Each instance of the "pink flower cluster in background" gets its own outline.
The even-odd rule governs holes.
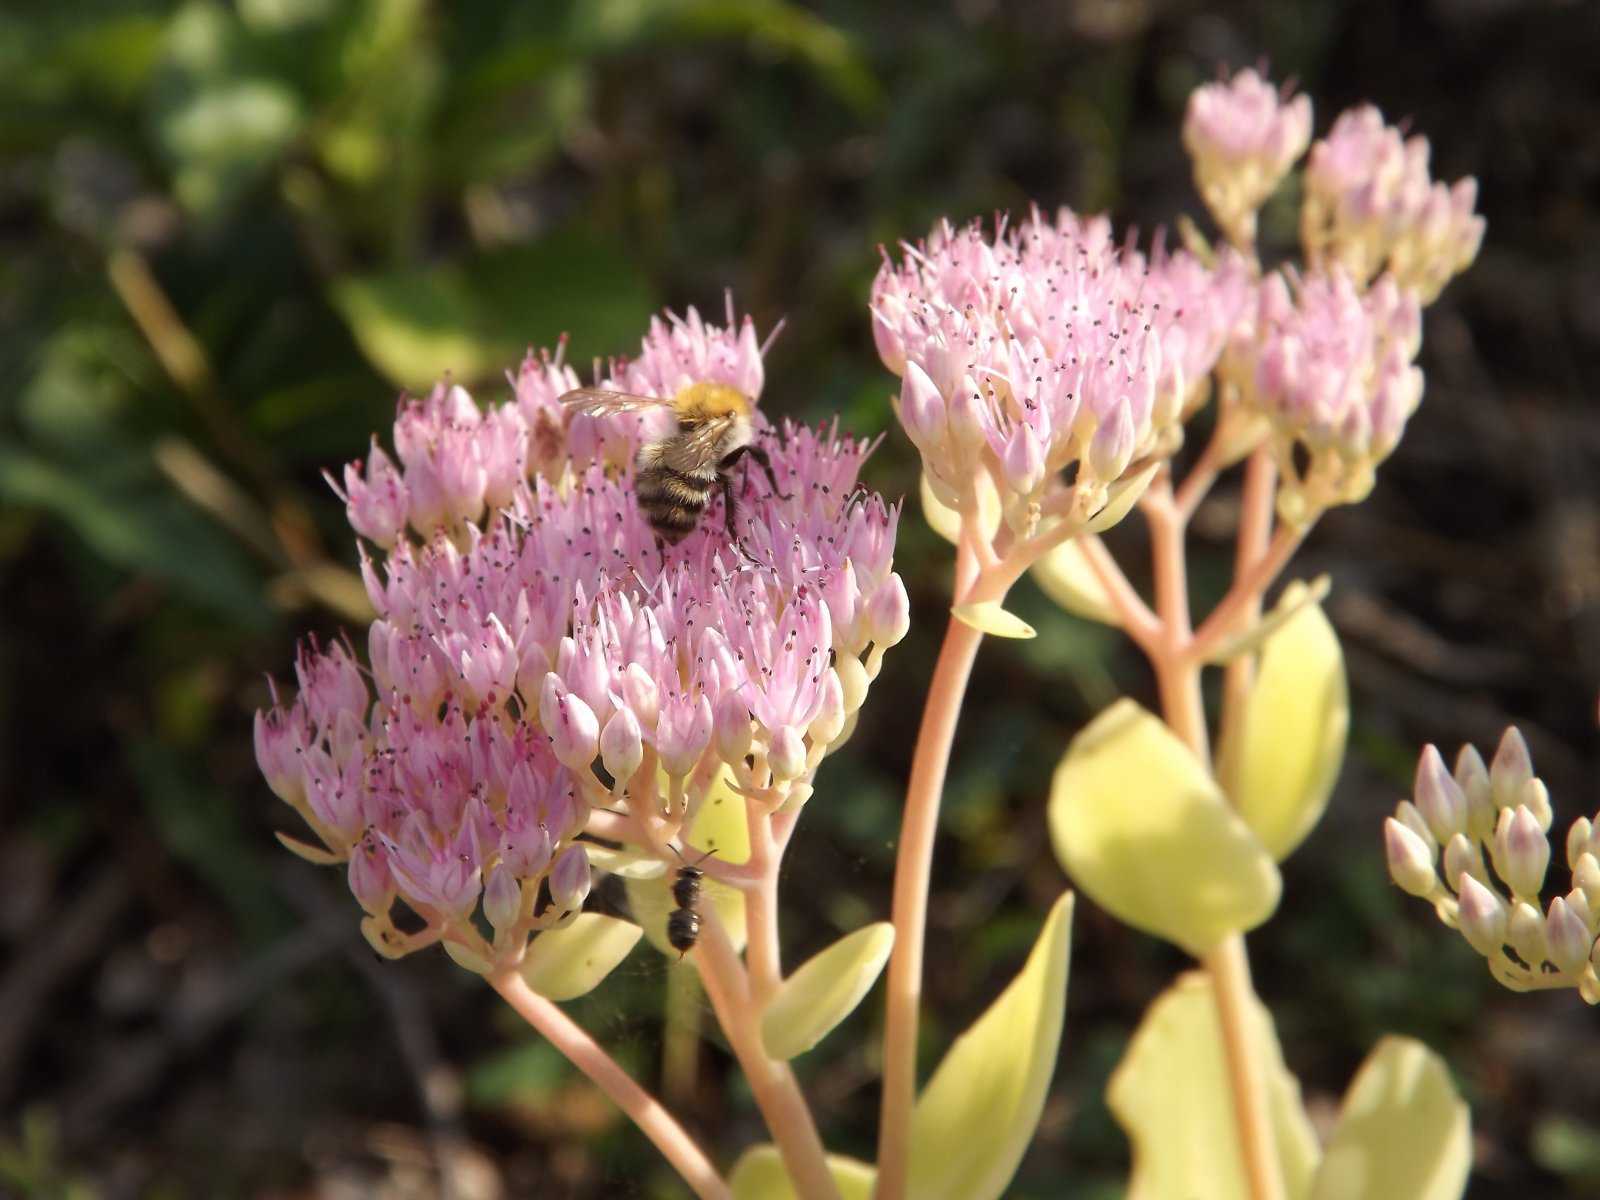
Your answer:
[[[1202,196],[1226,238],[1213,248],[1191,232],[1186,247],[1168,253],[1159,237],[1150,256],[1115,242],[1108,221],[1063,210],[1050,222],[1035,211],[1018,225],[940,227],[880,270],[873,291],[874,332],[881,357],[902,379],[898,417],[921,454],[928,489],[937,502],[971,519],[992,494],[1009,529],[1022,538],[1062,520],[1093,515],[1129,470],[1165,458],[1183,443],[1182,423],[1217,389],[1227,462],[1269,439],[1280,471],[1279,514],[1300,526],[1331,505],[1359,501],[1371,488],[1376,466],[1393,451],[1422,394],[1417,366],[1421,308],[1475,256],[1483,231],[1471,178],[1450,186],[1431,182],[1424,139],[1405,140],[1370,107],[1342,114],[1327,139],[1310,146],[1301,223],[1305,263],[1266,268],[1255,245],[1258,212],[1311,142],[1311,107],[1306,97],[1288,97],[1248,69],[1227,82],[1203,85],[1189,99],[1184,136]]]
[[[906,248],[902,263],[886,260],[873,287],[873,315],[878,349],[886,365],[903,377],[899,414],[937,498],[957,511],[971,511],[982,478],[993,481],[1009,524],[1021,533],[1039,518],[1095,511],[1132,461],[1170,452],[1179,417],[1197,394],[1252,297],[1253,285],[1245,259],[1226,250],[1209,267],[1184,250],[1145,255],[1114,243],[1109,222],[1062,210],[1052,222],[1035,211],[1016,227],[1001,222],[991,239],[979,225],[938,227],[924,244]],[[1077,463],[1074,486],[1064,486],[1059,473]]]
[[[851,496],[867,446],[833,430],[757,424],[786,499],[771,495],[759,472],[738,479],[740,550],[729,544],[715,501],[698,533],[663,555],[631,492],[631,459],[642,439],[671,429],[669,411],[605,418],[569,413],[557,399],[579,382],[557,355],[530,356],[516,376],[512,401],[482,409],[460,387],[441,384],[425,399],[401,403],[391,457],[378,448],[343,474],[350,523],[382,556],[363,548],[363,574],[377,617],[367,635],[368,672],[345,645],[303,647],[297,664],[298,698],[257,717],[257,756],[274,791],[302,815],[326,850],[297,847],[314,860],[344,862],[373,945],[393,955],[442,939],[464,961],[516,961],[532,931],[561,925],[583,905],[591,874],[582,834],[597,808],[643,815],[658,846],[678,834],[719,781],[730,781],[759,813],[804,802],[820,759],[847,734],[885,651],[907,631],[907,594],[891,567],[898,513],[876,496]],[[723,381],[756,398],[763,382],[761,350],[748,320],[736,330],[710,327],[691,311],[687,318],[656,321],[637,360],[614,363],[602,386],[667,398],[690,381]],[[423,931],[403,934],[392,920],[397,899],[424,919]],[[494,930],[490,940],[473,928],[475,912]]]

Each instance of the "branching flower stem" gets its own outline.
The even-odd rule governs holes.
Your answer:
[[[553,1002],[533,991],[513,967],[487,975],[487,980],[515,1011],[593,1081],[652,1141],[701,1200],[733,1200],[733,1194],[704,1153],[665,1107],[624,1071],[617,1062]]]
[[[1165,632],[1151,661],[1157,675],[1165,720],[1202,763],[1210,763],[1210,743],[1200,687],[1201,658],[1195,651],[1196,636],[1191,631],[1184,546],[1187,513],[1174,502],[1170,476],[1163,471],[1140,504],[1150,525],[1157,609]],[[1283,1178],[1267,1095],[1265,1067],[1250,1029],[1252,1005],[1256,1004],[1243,936],[1236,934],[1222,939],[1203,956],[1203,965],[1212,980],[1242,1161],[1252,1200],[1284,1200]],[[1279,550],[1285,559],[1299,541],[1298,534],[1289,542],[1275,540],[1249,565],[1241,552],[1240,571],[1228,596],[1207,621],[1205,628],[1227,629],[1231,623],[1259,610],[1261,595],[1279,568],[1266,569]],[[1247,488],[1256,503],[1271,504],[1270,478],[1253,461]],[[1242,517],[1241,542],[1260,543],[1259,512]],[[1224,605],[1231,613],[1218,622]]]
[[[827,1165],[824,1148],[811,1112],[789,1065],[769,1058],[761,1042],[761,1006],[752,991],[751,980],[714,910],[708,910],[694,958],[713,1008],[783,1160],[789,1178],[801,1200],[840,1200],[838,1191]]]
[[[912,763],[897,855],[892,910],[895,940],[888,969],[887,1006],[875,1200],[905,1200],[908,1174],[910,1125],[916,1090],[916,1053],[927,906],[937,820],[954,734],[982,634],[952,615],[935,668]],[[978,559],[965,537],[957,553],[955,597],[968,598],[979,574]]]

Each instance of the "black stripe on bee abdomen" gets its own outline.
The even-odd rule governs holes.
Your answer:
[[[642,511],[657,534],[670,544],[676,544],[695,530],[716,478],[715,472],[707,475],[702,483],[699,476],[656,463],[642,466],[636,475],[635,492]]]

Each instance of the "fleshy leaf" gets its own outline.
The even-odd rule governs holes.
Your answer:
[[[1243,1200],[1250,1195],[1228,1095],[1230,1084],[1212,987],[1204,972],[1186,973],[1150,1006],[1107,1087],[1107,1102],[1132,1143],[1134,1162],[1127,1200],[1161,1200],[1180,1196],[1188,1200]],[[1299,1082],[1286,1070],[1269,1013],[1256,1001],[1250,1021],[1258,1055],[1266,1070],[1268,1097],[1287,1200],[1307,1200],[1320,1151],[1301,1101]]]
[[[768,1056],[779,1061],[789,1060],[811,1048],[854,1010],[881,973],[895,938],[892,923],[880,922],[856,930],[812,957],[789,977],[762,1014],[762,1039]]]
[[[1073,894],[1068,892],[1055,903],[1022,970],[980,1018],[957,1039],[919,1097],[912,1117],[909,1194],[921,1200],[993,1200],[1003,1194],[1034,1135],[1057,1056],[1062,1029],[1069,960]]]
[[[280,844],[300,858],[315,865],[332,865],[344,861],[324,848],[313,845],[279,832],[275,835]]]
[[[488,960],[454,941],[446,940],[441,943],[446,954],[455,964],[470,972],[481,975],[486,975],[494,968]]]
[[[1048,597],[1066,611],[1080,617],[1108,624],[1118,624],[1119,616],[1108,595],[1089,562],[1079,538],[1072,538],[1044,554],[1031,569],[1035,580]]]
[[[1025,621],[1004,609],[997,600],[979,603],[958,605],[952,608],[952,614],[966,625],[988,635],[1018,639],[1029,639],[1037,636],[1037,631]]]
[[[1151,463],[1135,474],[1121,478],[1109,486],[1107,503],[1085,523],[1085,532],[1098,533],[1114,526],[1124,519],[1147,489],[1154,476],[1163,464],[1159,461]]]
[[[1420,1043],[1408,1038],[1388,1037],[1374,1048],[1349,1088],[1325,1156],[1310,1193],[1312,1200],[1457,1200],[1466,1189],[1471,1163],[1470,1115],[1441,1059]]]
[[[595,870],[625,878],[648,879],[659,878],[670,869],[656,857],[645,854],[633,847],[612,848],[596,842],[587,842],[585,846],[587,857]]]
[[[1304,605],[1264,642],[1255,682],[1244,706],[1237,745],[1228,749],[1236,810],[1279,862],[1292,852],[1310,832],[1324,811],[1343,760],[1349,721],[1348,690],[1339,639],[1317,603]],[[1307,588],[1298,582],[1287,589],[1279,608],[1293,607]]]
[[[960,528],[960,514],[954,509],[942,502],[935,494],[928,478],[925,473],[921,478],[920,487],[920,495],[925,519],[932,530],[946,540],[954,544],[958,543]]]
[[[1320,603],[1331,592],[1331,577],[1325,573],[1318,576],[1308,585],[1297,581],[1289,585],[1272,611],[1241,632],[1225,638],[1205,657],[1206,664],[1219,666],[1225,665],[1244,654],[1254,652],[1283,626],[1307,606]]]
[[[1048,815],[1056,854],[1069,875],[1095,902],[1129,924],[1177,943],[1198,957],[1220,937],[1254,928],[1275,911],[1282,881],[1270,855],[1228,803],[1210,775],[1166,725],[1131,700],[1122,699],[1105,710],[1073,740],[1055,773]]]
[[[778,1150],[769,1143],[750,1147],[738,1160],[728,1177],[729,1186],[737,1200],[799,1200],[798,1193],[789,1179]],[[840,1194],[840,1200],[871,1200],[876,1174],[874,1166],[840,1155],[827,1155],[826,1163]]]
[[[920,494],[925,518],[932,529],[951,544],[958,543],[961,527],[961,513],[938,495],[938,485],[924,473],[921,477]],[[973,478],[973,489],[977,500],[979,536],[991,540],[998,529],[1001,513],[1001,502],[992,479],[987,472],[980,472]]]
[[[637,943],[644,930],[632,923],[597,912],[582,912],[565,927],[540,933],[533,939],[518,970],[531,989],[553,1001],[572,1000],[592,990],[622,961]]]

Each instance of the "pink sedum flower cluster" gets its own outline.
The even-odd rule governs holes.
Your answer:
[[[1302,279],[1275,272],[1264,281],[1250,338],[1236,352],[1246,361],[1246,404],[1267,417],[1273,426],[1273,446],[1282,477],[1278,508],[1285,519],[1298,524],[1331,505],[1358,502],[1372,490],[1377,465],[1394,450],[1423,393],[1422,373],[1413,363],[1421,343],[1421,305],[1415,293],[1402,290],[1387,276],[1363,294],[1342,271]]]
[[[1311,264],[1338,264],[1361,285],[1385,271],[1402,287],[1416,291],[1424,305],[1435,300],[1446,284],[1475,260],[1485,229],[1484,219],[1474,213],[1477,183],[1470,177],[1449,185],[1432,181],[1429,170],[1429,143],[1420,135],[1406,139],[1371,105],[1341,113],[1327,137],[1313,145],[1306,169],[1301,225],[1302,243]]]
[[[986,487],[998,495],[1006,524],[1020,537],[1030,536],[1043,520],[1082,519],[1097,512],[1132,463],[1171,452],[1182,413],[1196,401],[1233,328],[1250,306],[1254,286],[1245,260],[1225,250],[1210,267],[1183,250],[1145,255],[1113,243],[1109,221],[1061,211],[1053,222],[1035,212],[1014,228],[1002,222],[991,239],[977,223],[958,230],[945,223],[898,263],[887,259],[873,287],[874,329],[882,361],[902,378],[899,418],[920,453],[929,487],[942,504],[965,514],[978,510]],[[1076,468],[1072,485],[1061,478],[1068,467]]]
[[[381,555],[363,549],[363,575],[377,616],[367,635],[368,671],[345,645],[301,648],[296,699],[257,716],[257,757],[273,790],[301,814],[323,847],[293,846],[314,861],[345,863],[351,889],[367,914],[362,929],[382,953],[397,955],[440,940],[457,960],[480,970],[519,960],[532,933],[568,923],[589,891],[591,842],[580,839],[599,810],[639,838],[638,853],[657,856],[692,823],[709,794],[732,783],[756,818],[804,803],[820,759],[847,735],[885,652],[908,628],[907,594],[891,566],[899,511],[853,489],[868,446],[831,430],[757,424],[786,499],[769,494],[760,475],[737,480],[741,550],[729,544],[716,504],[692,537],[663,554],[631,493],[631,462],[641,440],[671,427],[669,411],[602,419],[566,411],[558,397],[579,382],[557,353],[524,361],[510,402],[480,409],[461,387],[443,385],[399,408],[393,458],[378,449],[343,473],[350,523]],[[695,315],[654,323],[637,360],[615,363],[601,386],[664,397],[695,380],[726,382],[755,398],[762,385],[762,356],[751,325],[719,330]],[[421,930],[397,924],[397,901],[421,919]]]
[[[1183,125],[1183,143],[1192,160],[1197,191],[1230,242],[1243,248],[1255,244],[1257,213],[1310,143],[1312,116],[1309,98],[1300,96],[1288,99],[1253,70],[1245,69],[1229,81],[1200,86],[1190,95]]]

